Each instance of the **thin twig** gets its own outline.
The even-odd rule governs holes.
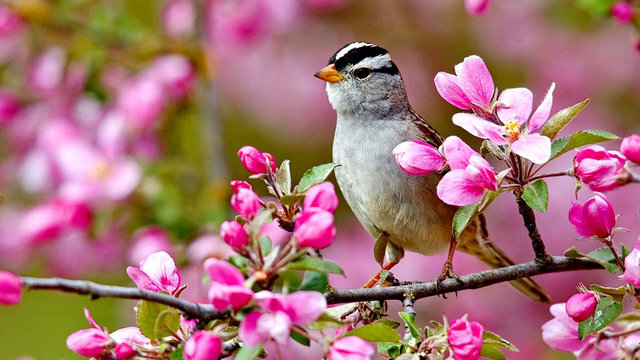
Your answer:
[[[536,261],[545,262],[549,260],[550,256],[546,253],[545,246],[537,227],[535,217],[534,211],[526,202],[522,197],[522,193],[515,193],[519,211],[524,220],[524,224],[528,231],[528,234],[530,238],[535,255]]]
[[[565,176],[569,176],[569,172],[568,170],[563,172],[549,173],[528,178],[525,183],[530,183],[536,180],[544,178],[552,177]]]

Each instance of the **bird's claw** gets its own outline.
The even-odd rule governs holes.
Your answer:
[[[436,285],[436,290],[439,291],[440,283],[445,280],[449,278],[454,279],[458,281],[461,281],[460,277],[456,274],[453,270],[452,262],[448,259],[443,266],[441,274],[435,279]],[[446,300],[446,296],[443,292],[442,297]]]

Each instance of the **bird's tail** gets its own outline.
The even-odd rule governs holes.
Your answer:
[[[489,240],[485,224],[484,216],[480,214],[477,219],[468,226],[458,239],[458,244],[457,249],[461,251],[475,256],[493,268],[499,268],[514,265],[514,262],[500,249]],[[549,295],[535,282],[527,277],[511,281],[510,284],[522,293],[532,299],[539,302],[550,303]]]

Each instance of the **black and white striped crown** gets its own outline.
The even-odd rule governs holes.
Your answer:
[[[387,50],[377,45],[365,42],[354,42],[341,47],[329,60],[328,64],[335,64],[336,69],[340,72],[353,68],[365,66],[376,72],[381,72],[399,76],[399,71],[396,65],[391,59]]]

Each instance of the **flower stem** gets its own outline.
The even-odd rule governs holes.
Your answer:
[[[569,170],[563,172],[549,173],[540,175],[528,178],[525,182],[525,184],[528,183],[532,182],[536,180],[545,178],[554,177],[565,176],[569,176]]]
[[[622,271],[623,273],[626,269],[624,263],[619,256],[613,245],[613,242],[611,237],[602,240],[603,242],[609,249],[613,255],[618,265]]]

